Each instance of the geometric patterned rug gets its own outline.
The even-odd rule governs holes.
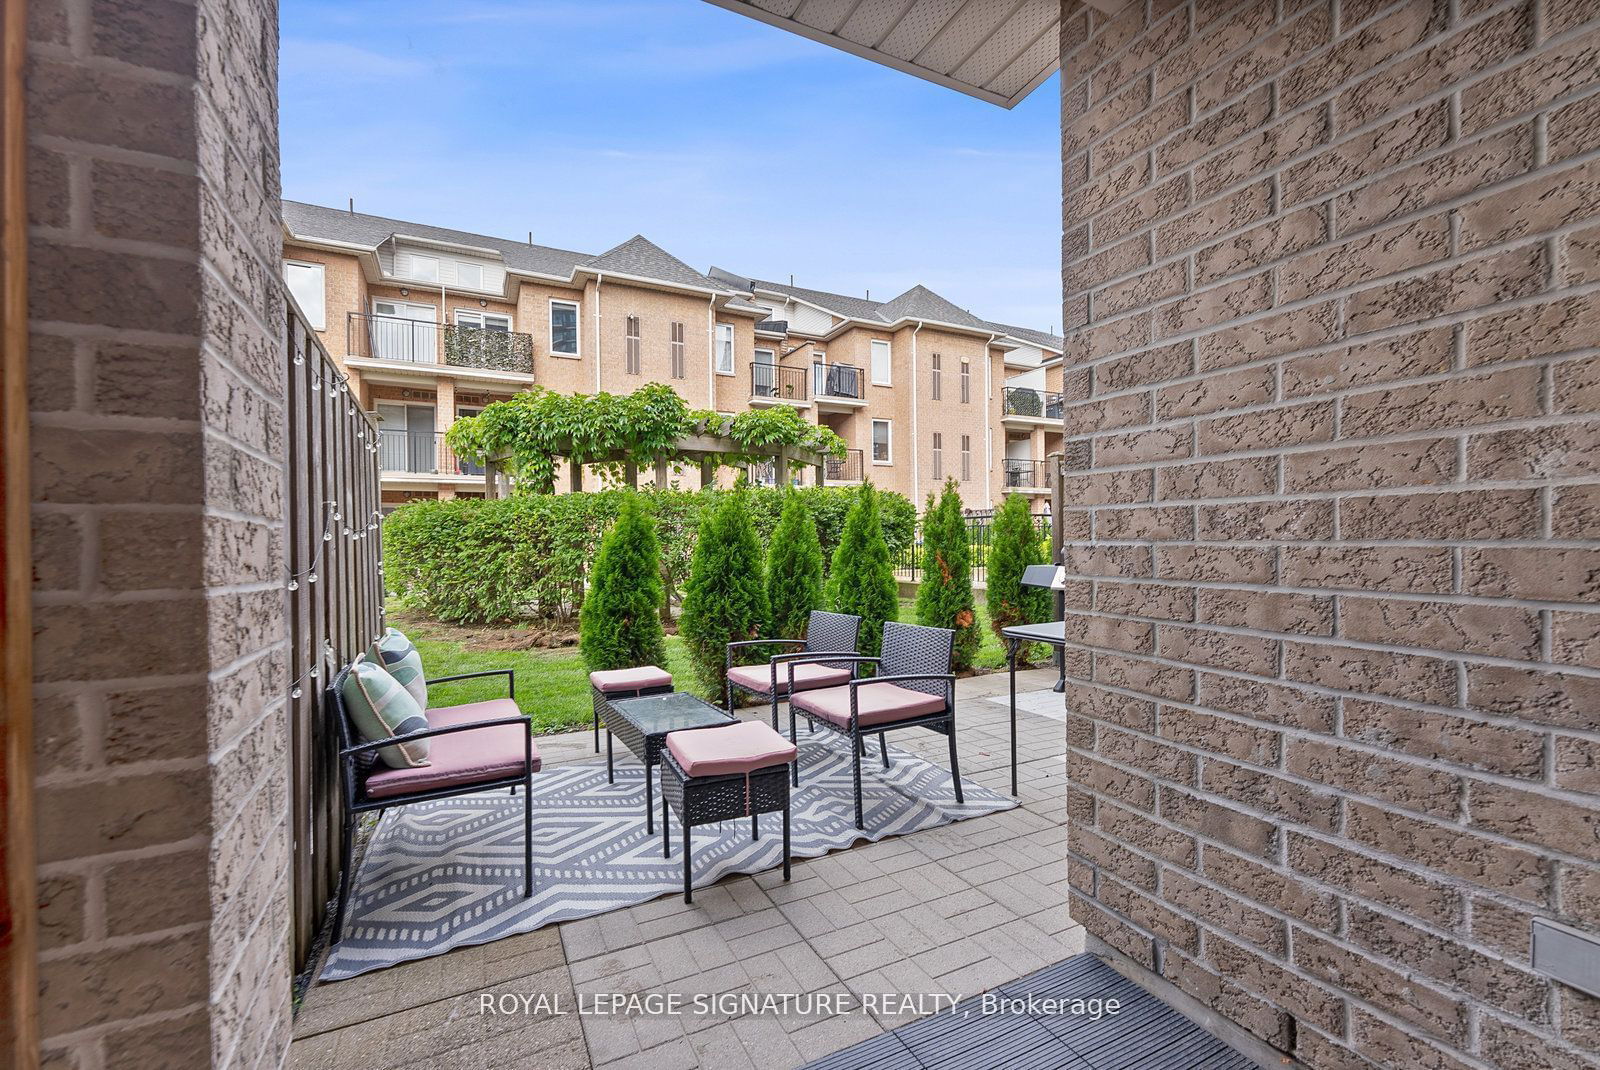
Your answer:
[[[682,891],[681,830],[672,815],[672,858],[662,858],[659,778],[655,787],[656,831],[646,834],[643,810],[643,768],[619,745],[615,785],[607,783],[604,757],[546,768],[533,776],[534,896],[523,898],[522,798],[497,791],[394,808],[384,813],[359,865],[342,941],[331,950],[320,979],[332,981],[636,904]],[[889,769],[883,769],[875,745],[861,762],[865,831],[855,828],[849,742],[831,732],[800,738],[801,785],[791,799],[791,856],[819,857],[862,840],[873,841],[1013,808],[1018,802],[963,779],[964,804],[956,803],[949,772],[891,744]],[[747,818],[696,827],[693,834],[694,886],[709,886],[728,874],[761,872],[781,864],[781,816],[762,817],[761,839],[752,841]]]

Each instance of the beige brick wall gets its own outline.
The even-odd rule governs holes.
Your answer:
[[[1561,0],[1286,3],[1157,2],[1091,28],[1076,3],[1064,6],[1063,115],[1069,383],[1079,376],[1093,394],[1067,408],[1068,447],[1082,469],[1067,480],[1080,533],[1069,544],[1069,755],[1073,912],[1092,932],[1256,1034],[1316,1067],[1580,1067],[1600,1054],[1600,1003],[1530,971],[1529,919],[1546,916],[1600,932],[1599,631],[1600,519],[1597,272],[1600,25],[1594,4]]]
[[[72,1067],[276,1065],[288,1042],[287,861],[281,498],[283,356],[275,96],[277,13],[272,0],[126,5],[35,1],[30,7],[30,350],[35,546],[37,801],[42,926],[40,1024],[47,1064]]]

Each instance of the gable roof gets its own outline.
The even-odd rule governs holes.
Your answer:
[[[636,235],[607,251],[584,261],[582,266],[595,270],[608,271],[720,292],[735,292],[727,284],[704,275],[640,235]]]
[[[879,317],[892,324],[903,319],[928,320],[981,330],[989,330],[988,324],[955,305],[923,285],[919,284],[879,307]]]
[[[1033,344],[1060,353],[1064,348],[1064,338],[1058,335],[1018,326],[990,321],[986,321],[986,326],[1006,334],[1013,338]]]

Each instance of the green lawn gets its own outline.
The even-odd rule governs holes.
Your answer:
[[[435,677],[489,669],[514,669],[516,676],[518,705],[531,718],[536,733],[561,732],[593,723],[586,669],[576,646],[553,649],[517,650],[470,649],[458,641],[440,636],[440,627],[390,606],[391,621],[416,643],[428,676]],[[430,689],[430,703],[443,706],[505,696],[503,677],[443,684]],[[979,673],[1005,668],[1003,647],[989,629],[987,613],[980,596],[977,611],[983,642],[975,666]],[[682,689],[692,686],[692,671],[684,642],[676,636],[667,637],[668,668]],[[900,618],[909,622],[915,619],[913,600],[901,599]]]

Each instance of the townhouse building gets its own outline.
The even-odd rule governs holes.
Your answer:
[[[647,382],[670,384],[690,405],[728,414],[784,404],[841,435],[850,452],[825,468],[828,484],[873,483],[919,500],[953,476],[969,508],[992,508],[1009,489],[1034,495],[1041,509],[1048,493],[1043,460],[1061,445],[1062,340],[1054,335],[982,319],[919,284],[886,303],[757,279],[714,267],[703,274],[640,235],[597,255],[317,206],[284,201],[284,273],[290,289],[331,353],[349,373],[354,399],[379,417],[384,505],[424,498],[482,494],[483,470],[453,455],[444,437],[451,423],[537,384],[556,391],[628,393]],[[680,486],[698,489],[699,473],[678,475]],[[772,471],[756,468],[750,478],[770,481]],[[568,471],[557,486],[575,485]]]

